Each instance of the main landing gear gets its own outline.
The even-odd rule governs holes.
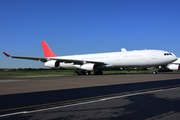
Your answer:
[[[91,75],[91,71],[78,70],[77,72],[76,70],[76,75]],[[100,70],[96,70],[98,71],[94,71],[94,75],[103,75],[103,72]]]
[[[80,70],[82,71],[78,71],[77,70],[76,75],[91,75],[91,71],[86,71]]]
[[[100,70],[96,71],[94,71],[94,75],[103,75],[103,72]]]

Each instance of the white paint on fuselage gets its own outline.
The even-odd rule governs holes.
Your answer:
[[[120,67],[150,67],[162,65],[165,65],[174,61],[178,58],[172,53],[172,55],[165,56],[164,54],[170,52],[158,50],[140,50],[138,51],[131,51],[117,52],[103,53],[91,54],[79,55],[65,56],[57,57],[55,58],[66,59],[82,60],[86,61],[103,62],[108,65],[105,65],[98,67],[104,69],[102,68]],[[75,68],[73,63],[60,63],[61,67],[75,69]]]

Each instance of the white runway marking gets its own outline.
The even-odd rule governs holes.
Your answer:
[[[180,87],[176,87],[176,88],[163,89],[151,91],[136,93],[123,95],[119,96],[111,97],[104,98],[97,100],[85,102],[74,104],[67,105],[54,107],[50,108],[36,110],[30,111],[25,111],[13,113],[8,114],[0,115],[0,117],[5,117],[14,115],[23,114],[32,113],[45,111],[50,110],[63,108],[76,106],[81,105],[94,103],[98,102],[102,102],[108,100],[116,99],[119,98],[128,97],[132,96],[145,94],[150,93],[158,92],[163,91],[167,91],[171,90],[180,89]]]

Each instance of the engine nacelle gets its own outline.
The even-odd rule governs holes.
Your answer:
[[[61,61],[60,66],[61,68],[70,69],[75,69],[76,68],[73,63],[62,63]]]
[[[84,63],[81,67],[82,70],[93,71],[95,71],[96,70],[96,66],[94,64],[90,63],[86,63],[85,65]]]
[[[45,61],[44,66],[47,67],[56,68],[60,66],[60,65],[59,61],[54,60],[50,60],[46,62]]]
[[[168,69],[173,70],[180,70],[180,65],[176,64],[169,64],[167,67]]]

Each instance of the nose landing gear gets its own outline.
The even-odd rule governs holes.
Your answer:
[[[157,74],[156,67],[154,67],[153,70],[152,74]]]

